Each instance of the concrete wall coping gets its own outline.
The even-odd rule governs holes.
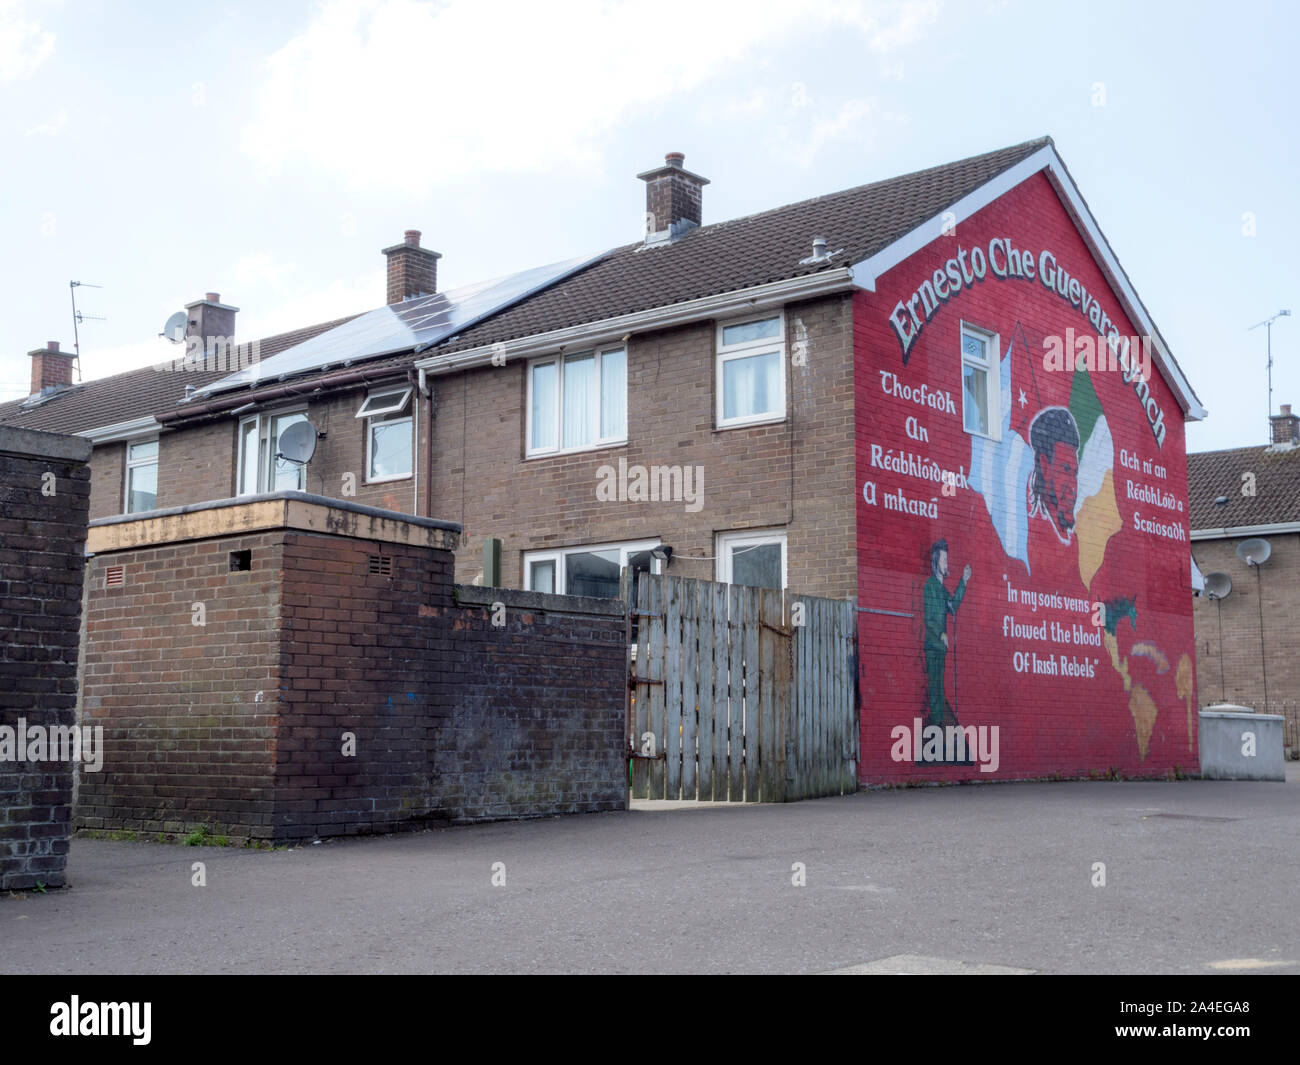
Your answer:
[[[559,595],[514,589],[492,588],[457,584],[454,589],[454,597],[458,606],[491,606],[498,601],[512,608],[576,615],[621,616],[626,610],[621,599]]]
[[[86,550],[93,554],[190,540],[234,536],[277,529],[285,529],[455,551],[461,527],[456,523],[402,514],[348,501],[295,491],[281,491],[97,519],[90,524]]]
[[[1257,713],[1249,710],[1239,711],[1220,711],[1200,710],[1199,715],[1204,718],[1255,721],[1285,721],[1284,717],[1280,715],[1273,715]]]
[[[70,461],[83,463],[88,462],[93,448],[91,441],[77,436],[47,432],[14,426],[0,426],[0,452],[28,457]]]

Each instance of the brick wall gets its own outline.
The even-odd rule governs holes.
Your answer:
[[[159,454],[157,508],[165,508],[230,497],[235,491],[235,466],[237,453],[236,422],[228,420],[201,425],[176,433],[162,433],[159,437]],[[119,497],[117,508],[107,514],[122,514],[122,502]]]
[[[13,731],[7,739],[16,740],[18,728],[74,727],[84,547],[90,491],[90,443],[76,438],[0,426],[0,728]],[[0,891],[64,884],[69,841],[74,768],[70,762],[17,760],[17,749],[0,757]]]
[[[122,513],[124,502],[124,483],[125,443],[113,443],[95,447],[89,462],[90,486],[89,519],[93,520]]]
[[[1021,184],[881,276],[873,293],[859,293],[854,309],[858,356],[858,464],[860,650],[863,782],[1019,778],[1111,772],[1144,777],[1196,769],[1196,652],[1192,621],[1184,427],[1180,406],[1157,368],[1151,368],[1150,395],[1163,412],[1164,442],[1157,441],[1138,390],[1113,366],[1076,375],[1074,365],[1050,364],[1050,338],[1097,336],[1102,310],[1125,337],[1138,333],[1044,174]],[[1010,358],[1008,398],[988,439],[963,427],[962,325],[975,326],[998,336],[997,358]],[[973,764],[917,764],[910,739],[899,748],[898,728],[909,737],[933,719],[999,732],[999,761],[990,773]],[[1077,440],[1053,455],[1079,472],[1059,473],[1062,492],[1055,507],[1033,512],[1033,419],[1051,408],[1068,412]],[[947,594],[955,595],[967,564],[972,571],[962,602],[946,615],[931,585],[930,547],[942,539],[948,544]],[[915,293],[951,260],[959,285],[946,278],[928,310]],[[1011,265],[1001,242],[1007,241],[1031,260],[1034,276],[997,276]],[[1043,262],[1075,279],[1065,297],[1041,283]],[[912,330],[908,300],[924,325],[905,354],[891,314]],[[918,472],[929,464],[960,477],[950,491]],[[893,389],[894,383],[952,399],[941,408]],[[927,602],[937,603],[936,635],[928,638]],[[1083,289],[1099,307],[1097,325],[1084,312]],[[1113,611],[1111,625],[1101,627],[1098,603]],[[1049,515],[1068,510],[1066,531]],[[902,491],[910,510],[888,505]]]
[[[273,532],[98,553],[88,563],[81,722],[104,727],[104,770],[81,779],[76,824],[82,828],[178,833],[206,823],[219,833],[269,838],[274,794],[273,761],[276,702],[280,684],[279,627],[283,546]],[[231,572],[230,554],[247,550],[250,569]],[[120,572],[120,584],[108,585],[109,571]]]
[[[1278,703],[1300,701],[1300,621],[1295,608],[1295,590],[1300,581],[1300,534],[1269,534],[1272,555],[1257,573],[1238,558],[1235,550],[1244,538],[1194,542],[1193,554],[1202,573],[1224,572],[1232,579],[1232,591],[1218,603],[1203,595],[1194,600],[1198,689],[1201,706],[1224,701],[1264,710],[1264,678],[1267,673],[1269,703],[1276,708]],[[1260,637],[1260,593],[1263,599],[1263,660]],[[1222,660],[1220,656],[1220,617],[1222,626]]]
[[[771,425],[715,430],[715,325],[706,323],[635,336],[628,343],[628,443],[624,446],[551,457],[525,459],[526,361],[520,360],[430,380],[435,393],[433,513],[462,523],[466,548],[458,558],[457,579],[471,582],[480,571],[483,539],[493,536],[503,539],[502,580],[509,587],[523,587],[522,556],[530,550],[656,538],[674,547],[673,574],[713,580],[717,532],[777,528],[787,532],[788,587],[810,594],[841,598],[857,594],[854,568],[853,378],[850,298],[833,296],[786,307],[788,420]],[[681,502],[601,502],[595,495],[601,465],[616,466],[621,457],[631,465],[703,467],[703,506],[688,513]],[[799,339],[807,346],[803,365],[793,365],[792,350]]]
[[[455,604],[441,612],[450,646],[441,676],[448,715],[432,762],[442,807],[455,820],[470,821],[625,809],[628,790],[626,742],[627,655],[622,604],[615,601],[458,586]]]
[[[387,831],[437,820],[475,820],[621,808],[626,799],[624,618],[621,605],[599,603],[597,612],[561,597],[536,597],[511,607],[501,628],[483,606],[456,607],[451,586],[453,527],[357,507],[345,507],[281,500],[200,508],[141,521],[98,522],[93,529],[82,717],[105,728],[105,769],[82,787],[77,815],[81,827],[181,834],[205,824],[214,835],[276,839]],[[254,532],[274,507],[288,507],[283,518]],[[247,570],[231,570],[231,554],[247,551]],[[120,587],[105,584],[111,567],[122,567]],[[204,604],[203,626],[194,626],[194,603]]]

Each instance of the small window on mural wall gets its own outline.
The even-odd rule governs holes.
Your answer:
[[[964,325],[961,332],[961,353],[963,416],[964,429],[968,433],[994,438],[998,438],[1000,382],[992,376],[998,347],[996,335]]]

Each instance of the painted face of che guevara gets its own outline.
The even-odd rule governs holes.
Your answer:
[[[1042,498],[1051,519],[1062,536],[1069,536],[1074,526],[1074,509],[1077,497],[1077,478],[1078,470],[1076,449],[1065,442],[1056,441],[1050,452],[1040,452],[1037,459],[1042,489]]]
[[[949,571],[948,552],[945,550],[939,552],[938,559],[936,565],[936,575],[942,580],[947,578]]]

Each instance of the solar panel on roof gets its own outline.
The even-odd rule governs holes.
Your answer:
[[[204,396],[241,387],[253,387],[286,377],[318,370],[325,367],[409,351],[426,349],[470,327],[482,319],[524,299],[604,257],[605,253],[570,259],[488,281],[465,286],[443,293],[413,298],[369,312],[204,387],[196,394]]]

